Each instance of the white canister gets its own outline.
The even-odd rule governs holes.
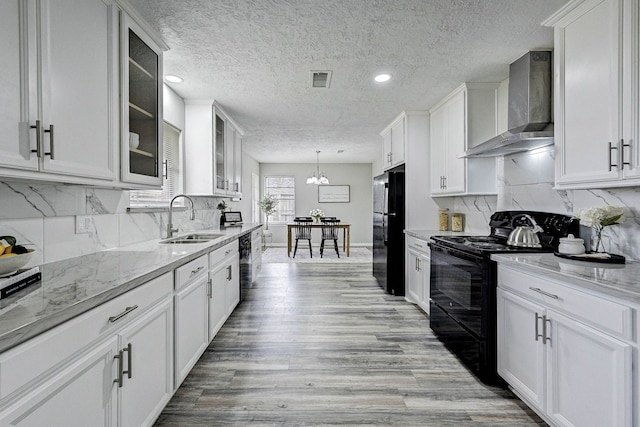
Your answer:
[[[585,248],[583,239],[579,238],[576,238],[573,234],[569,234],[567,237],[561,238],[559,240],[558,252],[562,254],[573,255],[585,254]]]

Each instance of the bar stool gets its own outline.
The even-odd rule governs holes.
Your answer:
[[[293,257],[294,259],[296,254],[299,240],[307,240],[309,244],[309,250],[311,259],[312,257],[311,234],[312,227],[311,226],[313,219],[310,217],[296,217],[294,219],[295,227],[294,225],[295,235],[295,245]]]
[[[334,248],[339,259],[340,257],[338,247],[338,227],[340,220],[335,217],[321,217],[322,227],[322,237],[320,249],[321,259],[323,256],[325,240],[333,240],[334,244]]]

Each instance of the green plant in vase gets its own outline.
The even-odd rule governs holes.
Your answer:
[[[258,205],[264,213],[266,218],[265,225],[265,230],[269,230],[269,216],[276,212],[276,208],[279,202],[275,195],[266,194],[262,200],[258,202]]]
[[[221,214],[225,212],[228,208],[228,206],[225,201],[226,200],[223,200],[219,202],[216,208],[217,209],[219,210]]]
[[[225,201],[226,200],[223,200],[219,202],[216,208],[216,209],[220,211],[220,226],[222,227],[224,223],[224,212],[229,208]]]

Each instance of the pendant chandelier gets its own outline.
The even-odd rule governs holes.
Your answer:
[[[319,155],[320,151],[318,149],[316,152],[317,156],[316,169],[307,179],[306,184],[314,184],[318,185],[325,184],[329,184],[329,181],[324,172],[320,172],[319,167]]]

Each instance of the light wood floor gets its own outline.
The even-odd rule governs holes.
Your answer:
[[[508,390],[486,386],[476,380],[439,342],[430,332],[427,315],[401,298],[385,294],[371,276],[371,264],[263,264],[263,272],[244,302],[234,312],[158,419],[156,426],[246,426],[366,425],[387,426],[528,426],[545,424]]]

